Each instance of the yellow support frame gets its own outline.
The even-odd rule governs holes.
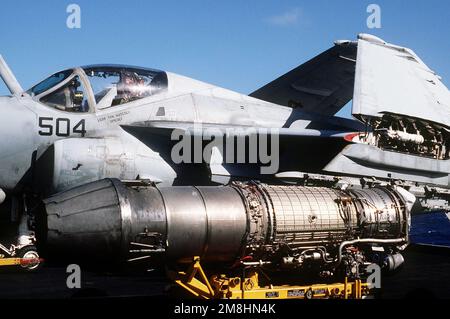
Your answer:
[[[38,264],[40,263],[44,260],[40,258],[22,258],[10,257],[6,258],[2,255],[0,255],[0,267],[5,266],[23,266],[29,264],[37,263]]]
[[[258,272],[252,271],[244,278],[236,277],[230,278],[225,275],[214,275],[209,280],[200,264],[200,257],[194,257],[193,262],[186,272],[176,272],[172,271],[168,272],[169,277],[178,285],[195,297],[206,299],[313,299],[326,299],[330,298],[345,299],[360,299],[369,294],[370,290],[367,284],[357,280],[349,283],[346,277],[344,283],[324,284],[318,284],[301,286],[291,285],[260,287]]]
[[[19,258],[0,258],[0,267],[3,266],[13,266],[20,265],[21,263],[21,259]]]
[[[189,268],[186,272],[182,272],[168,271],[168,276],[178,285],[187,291],[194,296],[204,299],[210,299],[214,298],[215,294],[203,269],[200,264],[200,257],[196,256],[193,261]],[[200,278],[196,278],[197,274]]]

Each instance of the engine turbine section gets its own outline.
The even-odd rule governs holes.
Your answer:
[[[200,256],[203,262],[222,266],[235,264],[264,266],[273,270],[312,268],[321,273],[333,274],[339,269],[344,270],[346,275],[357,274],[365,266],[375,261],[390,268],[404,260],[397,254],[407,245],[410,220],[410,210],[416,198],[402,188],[378,187],[368,189],[340,190],[324,187],[278,186],[255,183],[237,183],[227,186],[181,186],[177,187],[127,186],[115,179],[105,179],[66,191],[45,200],[46,226],[40,240],[44,240],[50,252],[63,251],[70,247],[71,253],[120,256],[129,259],[137,256],[162,257],[167,264],[190,263],[194,256]]]

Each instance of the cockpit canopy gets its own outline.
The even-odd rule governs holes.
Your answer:
[[[144,98],[155,95],[166,90],[168,85],[167,75],[165,72],[151,69],[118,65],[92,65],[73,69],[65,70],[54,74],[27,91],[32,97],[49,106],[62,110],[70,112],[88,112],[94,109],[99,110],[135,101]]]

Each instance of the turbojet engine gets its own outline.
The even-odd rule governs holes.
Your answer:
[[[58,194],[45,201],[46,218],[43,239],[50,252],[65,251],[87,255],[118,256],[128,259],[135,257],[161,258],[168,264],[190,263],[194,256],[199,256],[204,264],[228,266],[238,263],[264,267],[276,270],[309,268],[316,269],[318,274],[332,274],[339,269],[344,270],[346,275],[356,275],[367,265],[374,262],[390,269],[396,268],[404,261],[399,252],[407,245],[410,220],[410,210],[416,198],[400,187],[377,187],[366,189],[341,190],[325,187],[278,186],[255,183],[234,183],[228,186],[180,186],[176,187],[128,186],[115,179],[104,179]]]

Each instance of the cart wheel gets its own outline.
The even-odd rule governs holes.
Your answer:
[[[31,259],[38,259],[38,261],[36,262],[22,264],[21,263],[20,268],[25,271],[36,271],[41,265],[41,263],[39,259],[39,255],[35,246],[26,246],[24,247],[18,251],[17,256],[18,258]]]
[[[305,299],[310,300],[314,298],[314,293],[312,289],[308,289],[305,294]]]

